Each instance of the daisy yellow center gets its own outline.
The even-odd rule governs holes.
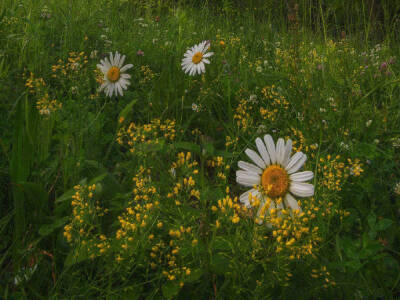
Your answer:
[[[117,67],[114,66],[110,68],[107,73],[107,77],[109,81],[114,82],[118,81],[120,77],[120,69]]]
[[[277,197],[281,197],[285,195],[288,189],[289,185],[289,178],[287,172],[281,167],[277,165],[272,165],[265,169],[262,175],[262,187],[266,192],[268,196],[273,198]]]
[[[201,52],[198,52],[194,54],[192,58],[192,62],[195,64],[196,64],[200,63],[201,59],[202,61],[203,55]]]

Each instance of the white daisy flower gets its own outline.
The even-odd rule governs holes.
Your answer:
[[[204,63],[210,64],[210,61],[206,58],[208,58],[214,54],[213,52],[205,53],[209,48],[210,44],[208,41],[204,41],[199,44],[192,47],[191,49],[187,50],[181,63],[182,69],[185,73],[189,73],[190,76],[197,74],[205,73],[205,67]]]
[[[96,66],[101,70],[104,75],[104,81],[100,88],[100,92],[104,89],[107,96],[111,97],[114,92],[117,97],[118,93],[123,97],[123,90],[126,90],[128,85],[131,85],[128,79],[132,77],[128,74],[122,73],[125,71],[133,67],[133,65],[129,64],[122,66],[125,59],[125,55],[121,56],[117,51],[114,57],[110,52],[110,59],[106,58],[100,61],[102,62]]]
[[[253,200],[258,200],[260,204],[258,209],[257,218],[262,217],[272,209],[282,209],[287,208],[291,212],[301,213],[302,210],[295,198],[292,195],[299,197],[310,197],[314,195],[314,185],[304,182],[312,179],[314,175],[312,171],[308,171],[298,172],[307,160],[307,156],[301,152],[297,152],[291,157],[292,143],[290,139],[285,143],[283,138],[279,138],[276,145],[269,134],[264,136],[264,141],[259,137],[255,141],[258,152],[247,148],[245,152],[253,163],[239,161],[238,165],[240,169],[236,173],[236,181],[240,184],[252,188],[240,196],[240,200],[246,207],[250,208],[254,202]],[[263,220],[259,220],[260,225]]]

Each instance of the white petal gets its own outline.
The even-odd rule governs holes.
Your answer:
[[[123,96],[123,92],[121,86],[119,82],[117,82],[116,85],[117,90],[121,96]]]
[[[211,57],[214,53],[212,52],[207,52],[209,53],[205,53],[203,56],[203,58]]]
[[[297,172],[304,164],[305,163],[307,159],[307,155],[303,154],[303,155],[292,167],[287,169],[287,173],[290,174]]]
[[[265,162],[261,159],[261,158],[255,151],[248,148],[248,149],[245,150],[245,152],[250,159],[258,166],[262,169],[264,169],[266,166]]]
[[[205,71],[205,66],[203,62],[200,63],[201,71],[203,74]]]
[[[253,187],[254,185],[258,185],[260,182],[260,176],[254,173],[239,170],[239,171],[236,172],[236,179],[237,183],[241,184],[241,185]]]
[[[249,193],[252,193],[253,196],[257,190],[253,189],[251,189],[245,192],[246,193],[241,194],[239,198],[241,203],[245,205],[248,209],[249,208],[251,207],[249,199]]]
[[[201,60],[205,63],[210,64],[210,61],[206,58],[204,58]]]
[[[122,74],[121,73],[121,78],[126,79],[132,78],[131,77],[131,75],[129,74],[124,74],[126,73]]]
[[[109,84],[109,93],[110,97],[111,97],[114,91],[114,89],[115,85],[113,84]]]
[[[312,171],[305,171],[301,172],[295,173],[291,175],[289,177],[291,181],[300,182],[304,182],[310,180],[314,177],[314,175]]]
[[[292,140],[289,139],[286,143],[285,150],[284,159],[281,166],[286,167],[289,161],[292,148]]]
[[[314,187],[312,184],[296,182],[291,182],[290,186],[289,191],[293,194],[300,197],[310,197],[314,195]]]
[[[100,92],[109,84],[106,82],[104,82],[101,86],[99,90]]]
[[[113,67],[115,65],[113,55],[110,51],[110,62]]]
[[[274,142],[272,138],[269,134],[268,134],[264,136],[264,140],[270,157],[271,163],[271,164],[275,164],[276,162],[276,153],[275,146]]]
[[[263,171],[257,166],[253,164],[242,161],[239,161],[238,163],[238,167],[246,171],[248,171],[257,174],[261,175]]]
[[[285,151],[284,141],[283,138],[279,138],[277,142],[276,149],[276,162],[281,165],[282,165],[284,158],[285,154],[284,150]]]
[[[296,164],[296,162],[302,158],[303,157],[303,153],[300,151],[301,152],[296,152],[290,159],[286,167],[284,168],[287,170],[289,170],[292,166]]]
[[[197,64],[197,69],[196,67],[197,71],[197,72],[200,76],[201,72],[201,68],[200,64],[201,63]]]
[[[123,72],[133,67],[133,65],[132,64],[128,64],[126,65],[120,69],[120,72]]]
[[[285,205],[293,210],[299,210],[299,212],[303,212],[302,211],[301,207],[298,204],[297,200],[289,193],[287,193],[284,199]]]
[[[127,56],[123,55],[119,62],[119,63],[118,67],[121,69],[126,57]]]
[[[120,55],[117,51],[114,59],[114,66],[118,66],[120,61]]]
[[[261,138],[258,138],[255,140],[257,148],[262,158],[267,166],[270,165],[270,158],[268,154],[267,150],[264,143]]]
[[[108,69],[112,67],[111,63],[110,63],[108,58],[106,56],[104,59],[104,64]]]

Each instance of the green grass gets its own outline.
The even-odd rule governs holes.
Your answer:
[[[178,299],[305,298],[396,298],[399,294],[399,184],[400,111],[398,22],[396,6],[385,0],[375,10],[370,1],[351,2],[300,1],[296,17],[289,22],[286,2],[254,1],[245,6],[235,1],[207,1],[196,6],[187,1],[170,2],[144,1],[6,1],[0,2],[0,129],[0,194],[2,198],[0,218],[1,244],[0,294],[3,299],[36,298]],[[280,137],[293,140],[295,150],[304,152],[308,159],[303,169],[313,171],[314,198],[297,198],[305,214],[300,217],[286,217],[272,228],[254,223],[257,208],[245,210],[236,198],[249,188],[236,184],[237,162],[250,160],[244,152],[248,148],[256,150],[255,139],[271,133],[275,143]],[[123,97],[108,98],[97,91],[96,66],[109,52],[126,54],[125,64],[132,63],[130,84]],[[204,40],[210,40],[212,55],[205,74],[190,77],[181,70],[181,61],[186,50]],[[38,104],[43,98],[57,101],[48,114]]]

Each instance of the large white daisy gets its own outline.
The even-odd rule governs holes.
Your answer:
[[[205,63],[210,64],[210,62],[207,58],[213,55],[213,52],[206,53],[210,46],[210,44],[208,41],[204,41],[194,46],[185,53],[181,65],[182,69],[185,73],[189,73],[190,76],[195,75],[196,73],[200,74],[205,72]]]
[[[97,67],[101,70],[104,75],[104,81],[100,88],[100,92],[104,89],[107,96],[111,97],[114,92],[117,97],[118,93],[123,97],[123,90],[126,90],[128,85],[130,85],[129,78],[132,77],[128,74],[122,73],[134,66],[131,64],[123,65],[125,59],[125,55],[121,56],[117,51],[114,57],[110,51],[110,59],[106,58],[103,60],[101,60],[101,64],[97,64]]]
[[[314,185],[304,182],[313,179],[313,171],[308,171],[298,172],[307,160],[307,156],[301,152],[297,152],[291,157],[292,143],[290,139],[285,143],[283,138],[279,138],[276,145],[270,135],[264,135],[264,141],[259,137],[255,141],[259,153],[248,148],[244,151],[253,163],[239,161],[237,166],[241,169],[236,172],[236,181],[243,186],[253,187],[241,195],[240,200],[246,207],[250,208],[254,202],[253,199],[258,199],[260,204],[258,210],[257,217],[264,214],[264,212],[268,213],[273,209],[280,210],[286,208],[292,213],[295,211],[299,214],[302,210],[298,203],[292,194],[298,197],[310,197],[314,195]]]

